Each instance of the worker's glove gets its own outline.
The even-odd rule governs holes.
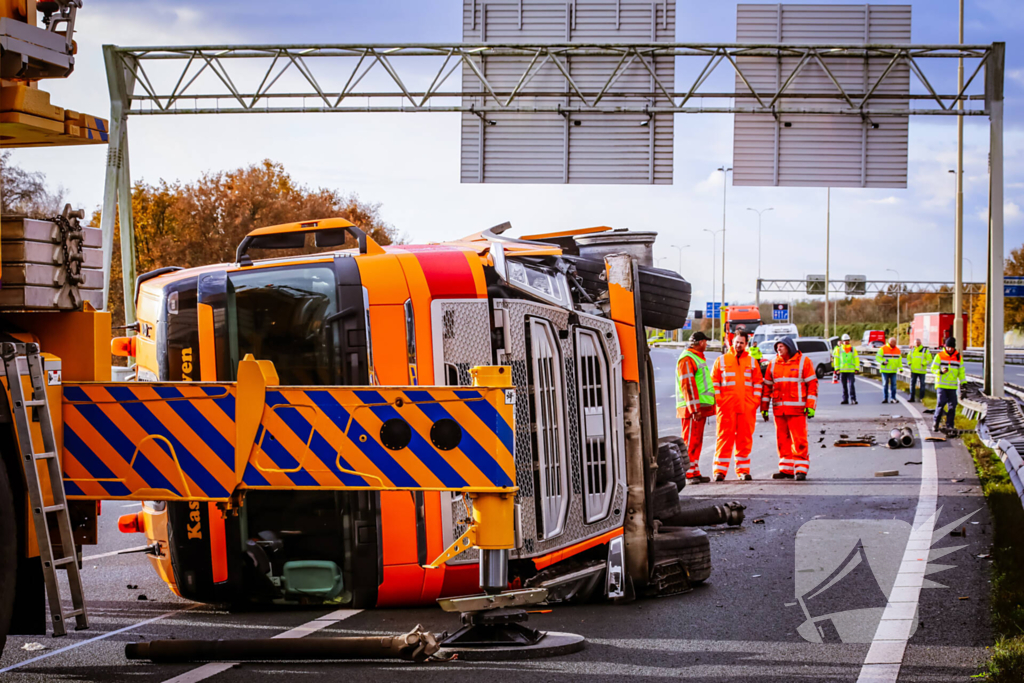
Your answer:
[[[762,417],[765,422],[769,422],[769,411],[767,410],[762,410],[761,413]]]
[[[815,414],[815,409],[810,408],[806,408],[805,413],[807,418],[814,418]]]

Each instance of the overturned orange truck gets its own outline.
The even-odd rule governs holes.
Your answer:
[[[379,246],[349,222],[338,218],[257,229],[239,245],[235,263],[189,269],[163,268],[137,278],[138,335],[122,340],[122,353],[135,355],[138,382],[235,381],[239,361],[247,355],[274,363],[281,385],[413,385],[405,393],[415,400],[416,386],[469,387],[474,366],[509,366],[512,374],[515,430],[499,435],[516,458],[516,548],[509,557],[508,584],[548,587],[554,600],[623,597],[646,585],[647,593],[678,590],[681,582],[704,581],[710,570],[708,539],[700,529],[655,527],[656,472],[659,462],[653,381],[643,327],[681,328],[689,308],[690,284],[673,272],[645,266],[630,232],[599,228],[514,238],[506,236],[507,224],[446,244]],[[121,518],[122,531],[143,532],[150,538],[152,563],[171,589],[183,597],[204,602],[327,602],[358,607],[415,605],[479,590],[478,551],[470,550],[434,569],[425,567],[464,532],[469,509],[463,496],[446,491],[319,491],[300,461],[319,457],[337,477],[359,481],[381,475],[396,483],[423,486],[415,467],[396,472],[385,433],[339,456],[309,439],[310,427],[299,413],[284,417],[289,429],[260,441],[264,466],[246,471],[248,491],[237,516],[225,516],[210,502],[145,502],[142,512]],[[496,481],[503,476],[487,450],[464,439],[456,450],[431,430],[430,444],[416,433],[406,447],[423,462],[423,477],[440,476],[439,488],[459,489],[461,477],[437,455],[459,458]],[[319,247],[343,246],[345,239],[357,238],[359,248],[254,260],[252,250],[308,249],[311,236]],[[431,404],[424,419],[465,423],[477,418],[468,406]],[[230,449],[213,424],[201,424],[180,438],[202,441],[214,451]],[[390,415],[384,406],[363,427],[380,431]],[[290,490],[258,491],[265,479]]]

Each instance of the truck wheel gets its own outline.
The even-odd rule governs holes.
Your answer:
[[[816,375],[817,379],[824,379],[828,371],[827,366],[823,364],[819,364],[816,368]]]
[[[711,571],[711,562],[710,543],[706,533],[700,529],[684,527],[674,527],[662,526],[654,535],[654,546],[655,562],[670,559],[680,559],[688,570],[690,583],[700,583],[709,578]]]
[[[679,495],[678,488],[675,482],[668,481],[664,483],[656,486],[653,493],[653,507],[656,518],[664,512],[671,511],[679,506]]]
[[[0,655],[3,651],[13,612],[17,563],[17,535],[12,491],[9,484],[6,467],[0,459]]]

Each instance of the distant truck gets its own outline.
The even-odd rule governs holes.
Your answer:
[[[953,336],[953,326],[955,318],[953,313],[945,313],[934,312],[930,313],[916,313],[911,328],[910,341],[912,345],[916,339],[921,339],[923,346],[935,348],[941,347],[945,339]],[[965,328],[968,323],[966,312],[963,316]]]
[[[753,305],[744,306],[738,305],[728,307],[725,314],[726,330],[726,337],[727,343],[731,344],[733,336],[738,330],[742,329],[752,334],[761,324],[761,320],[759,308]]]
[[[884,345],[887,340],[885,331],[881,330],[866,330],[863,334],[861,342],[861,346],[865,348],[878,348]]]

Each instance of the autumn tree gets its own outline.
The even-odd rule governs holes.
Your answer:
[[[165,266],[192,267],[214,263],[234,261],[236,248],[248,232],[260,227],[320,218],[341,217],[353,223],[382,245],[401,241],[397,231],[380,217],[380,205],[364,202],[355,194],[346,195],[327,188],[312,189],[297,183],[278,162],[265,161],[232,171],[209,173],[190,183],[160,181],[152,185],[139,181],[132,188],[132,201],[137,273],[143,273]],[[124,324],[120,250],[114,247],[109,306],[117,326]],[[116,220],[115,245],[119,244],[120,226]],[[278,255],[267,251],[253,253],[257,257]],[[93,225],[99,225],[99,212],[93,215]]]
[[[52,218],[63,211],[65,190],[60,186],[52,190],[48,189],[45,174],[26,171],[13,163],[10,151],[4,151],[0,156],[0,214],[5,216],[22,215],[32,218],[43,219]]]

